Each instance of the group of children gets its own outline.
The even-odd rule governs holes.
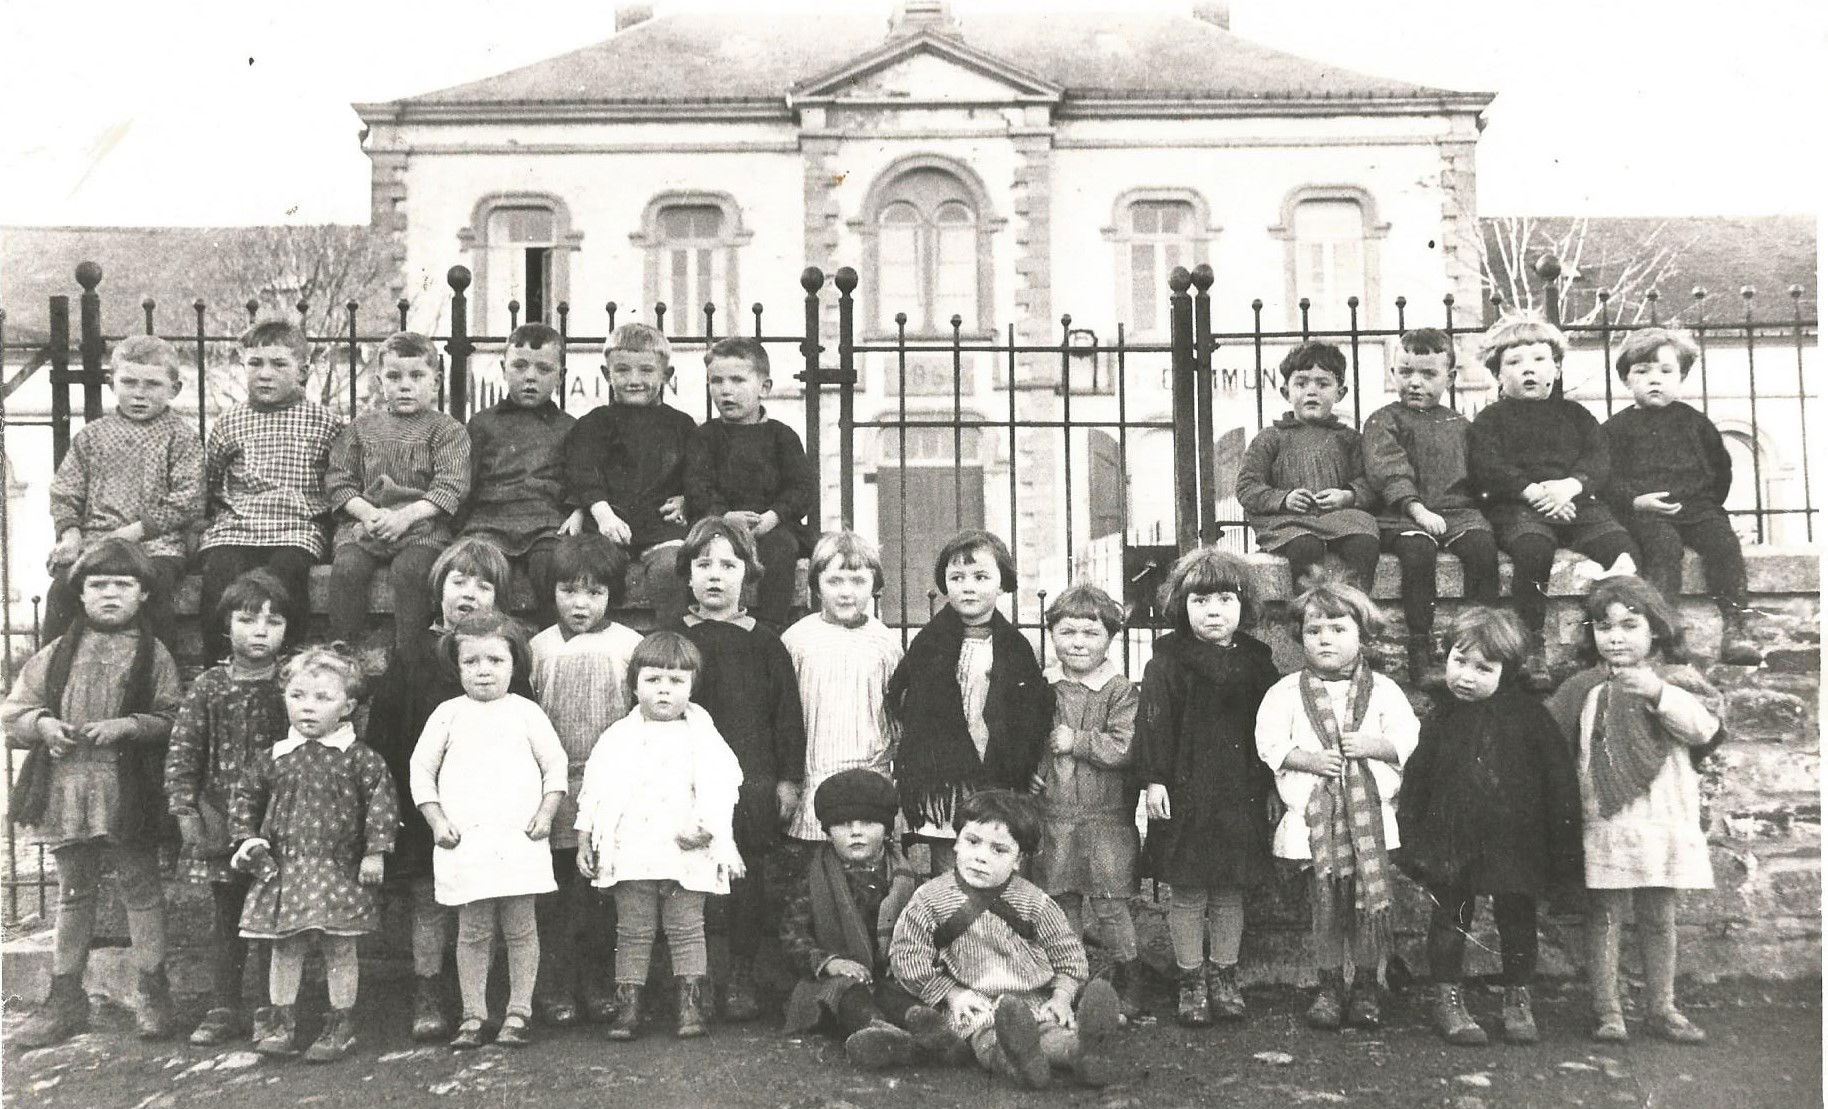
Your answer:
[[[1545,710],[1519,688],[1530,638],[1511,613],[1479,605],[1457,619],[1448,643],[1444,707],[1425,726],[1393,680],[1369,668],[1364,643],[1381,629],[1360,587],[1321,578],[1289,606],[1305,660],[1282,676],[1248,629],[1263,617],[1253,568],[1212,547],[1187,552],[1172,568],[1162,597],[1173,626],[1156,644],[1138,690],[1109,655],[1125,614],[1102,589],[1065,589],[1045,615],[1053,663],[1044,672],[1025,636],[998,610],[1016,575],[1008,546],[983,530],[945,544],[932,568],[944,605],[903,648],[872,612],[881,560],[862,537],[841,531],[811,550],[812,612],[778,635],[756,587],[785,564],[789,606],[805,459],[790,431],[757,431],[766,357],[744,340],[711,348],[712,389],[725,425],[695,447],[688,421],[662,404],[665,340],[636,324],[619,330],[605,353],[615,403],[573,423],[552,404],[558,338],[518,329],[508,346],[505,400],[453,435],[429,414],[436,369],[417,336],[389,341],[381,375],[392,421],[317,419],[296,412],[302,354],[258,328],[244,341],[250,404],[220,421],[203,455],[215,512],[206,535],[238,568],[203,609],[227,659],[182,688],[153,603],[174,573],[151,541],[183,529],[179,482],[161,486],[147,461],[61,473],[59,588],[69,605],[68,626],[24,667],[0,714],[11,744],[28,750],[11,809],[55,851],[60,885],[54,977],[49,1001],[11,1036],[17,1043],[52,1043],[84,1027],[83,974],[104,857],[119,874],[139,973],[138,1032],[163,1037],[172,1029],[157,851],[170,817],[190,877],[210,883],[216,900],[212,998],[193,1044],[219,1044],[250,1029],[241,1004],[246,954],[267,959],[268,1000],[250,1023],[262,1053],[299,1051],[295,1013],[304,956],[322,952],[331,1009],[306,1058],[333,1061],[355,1042],[356,938],[377,929],[379,886],[411,904],[415,1039],[449,1039],[452,1049],[529,1043],[535,1019],[559,1027],[588,1017],[618,1041],[640,1033],[654,940],[664,933],[676,982],[675,1034],[705,1033],[707,898],[722,898],[730,951],[721,1009],[728,1020],[757,1014],[754,956],[771,933],[801,979],[786,1007],[788,1026],[840,1032],[863,1067],[928,1058],[983,1066],[1033,1088],[1059,1068],[1092,1085],[1106,1081],[1111,1032],[1142,1012],[1142,973],[1128,907],[1145,870],[1169,888],[1178,1016],[1188,1026],[1247,1013],[1238,973],[1245,905],[1281,869],[1307,873],[1318,984],[1307,1021],[1319,1029],[1378,1022],[1396,869],[1416,879],[1436,903],[1429,948],[1437,1023],[1452,1042],[1484,1042],[1458,991],[1462,947],[1477,895],[1492,895],[1504,956],[1507,1038],[1536,1037],[1527,987],[1535,957],[1535,901],[1555,882],[1593,890],[1589,920],[1596,1037],[1625,1037],[1617,978],[1619,927],[1634,893],[1651,992],[1650,1028],[1679,1041],[1702,1035],[1675,1007],[1673,889],[1711,886],[1692,758],[1720,733],[1716,697],[1683,665],[1682,625],[1656,587],[1629,575],[1602,579],[1585,602],[1595,666],[1563,684]],[[1324,349],[1299,348],[1284,365],[1294,412],[1277,444],[1253,448],[1256,502],[1283,488],[1292,542],[1334,539],[1356,560],[1359,514],[1371,496],[1331,407],[1344,392]],[[309,647],[281,661],[308,611],[297,575],[317,551],[285,529],[335,507],[352,545],[335,574],[393,559],[398,589],[419,586],[430,600],[396,642],[370,697],[363,666],[340,646]],[[93,423],[85,451],[152,443],[183,469],[164,407],[123,390],[119,424]],[[1429,498],[1440,462],[1416,463],[1402,511],[1433,540],[1478,529],[1459,509]],[[644,636],[614,621],[630,559],[645,565],[660,630]],[[503,610],[518,557],[549,627],[529,639]],[[1560,527],[1580,492],[1527,474],[1529,511]],[[485,987],[498,936],[507,951],[508,1001],[497,1023]],[[441,974],[453,915],[462,1013],[447,1020]],[[1112,981],[1091,978],[1082,937],[1090,918],[1115,959]],[[354,475],[286,484],[314,456]],[[156,347],[124,343],[116,373],[157,362]],[[398,561],[431,555],[421,583],[399,578]]]

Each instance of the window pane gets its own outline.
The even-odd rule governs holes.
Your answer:
[[[497,208],[491,211],[489,218],[488,237],[491,244],[517,244],[546,245],[551,243],[554,235],[554,218],[550,208],[531,206]]]
[[[721,208],[713,205],[680,205],[664,209],[660,216],[660,228],[662,236],[670,241],[705,240],[717,240],[723,233],[723,213]]]
[[[1159,330],[1158,307],[1157,270],[1155,264],[1156,247],[1146,244],[1133,244],[1130,249],[1130,273],[1132,314],[1131,323],[1133,327],[1146,332]]]
[[[702,319],[702,308],[707,303],[715,303],[716,298],[713,293],[713,250],[706,248],[701,248],[693,252],[696,266],[696,296],[692,306],[695,315]]]
[[[1138,234],[1151,234],[1159,230],[1159,217],[1156,208],[1152,205],[1145,203],[1136,203],[1131,206],[1131,215],[1132,231]]]
[[[941,206],[936,214],[935,223],[943,225],[967,225],[975,222],[972,212],[968,207],[961,203],[952,202]]]
[[[676,249],[669,252],[671,267],[671,276],[666,299],[670,310],[677,317],[677,313],[689,310],[691,292],[690,265],[690,253],[682,249]]]
[[[977,268],[975,231],[971,227],[945,226],[937,230],[936,291],[933,327],[949,330],[951,317],[955,314],[961,316],[965,329],[975,330],[979,322],[977,316]]]
[[[1314,200],[1303,202],[1297,206],[1294,231],[1298,239],[1358,239],[1363,237],[1363,222],[1361,208],[1354,200]]]
[[[893,224],[900,225],[917,224],[921,221],[918,212],[911,204],[903,203],[896,203],[886,207],[881,216],[881,222],[885,225]]]
[[[906,312],[910,330],[920,330],[927,326],[925,307],[921,302],[919,275],[919,232],[917,226],[884,226],[879,238],[878,277],[880,324],[885,330],[894,330],[894,317],[899,312]],[[888,223],[890,213],[885,212],[884,219]]]

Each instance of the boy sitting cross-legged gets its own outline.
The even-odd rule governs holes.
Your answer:
[[[824,1025],[844,1035],[847,1056],[855,1066],[875,1070],[909,1063],[921,1051],[943,1060],[962,1059],[966,1047],[939,1012],[908,992],[888,974],[889,940],[897,920],[922,880],[888,838],[900,803],[892,782],[868,768],[852,768],[826,778],[814,796],[813,809],[827,837],[816,850],[783,915],[780,943],[804,976],[796,983],[786,1009],[785,1030],[793,1034]]]
[[[1062,910],[1046,894],[1015,871],[1039,847],[1040,819],[1032,799],[1008,790],[986,790],[971,795],[957,808],[954,870],[928,881],[914,895],[895,926],[889,965],[902,986],[932,1007],[944,1006],[955,1031],[965,1038],[982,1066],[1026,1088],[1045,1088],[1053,1066],[1070,1067],[1086,1085],[1102,1085],[1109,1081],[1105,1047],[1118,1022],[1118,997],[1102,978],[1085,985],[1088,971],[1084,949]]]

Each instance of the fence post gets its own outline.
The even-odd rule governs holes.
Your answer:
[[[1191,279],[1195,292],[1193,302],[1193,352],[1195,356],[1195,411],[1197,430],[1194,444],[1200,489],[1200,517],[1198,535],[1203,544],[1218,539],[1216,477],[1216,432],[1213,409],[1214,399],[1213,356],[1214,352],[1209,291],[1216,277],[1210,265],[1201,263],[1192,270]]]
[[[454,265],[447,271],[447,283],[452,290],[450,338],[447,343],[447,353],[450,360],[448,412],[461,423],[466,419],[468,403],[468,360],[474,348],[468,336],[467,301],[465,292],[472,282],[471,270],[461,265]]]
[[[1169,276],[1171,295],[1171,338],[1172,414],[1175,467],[1174,476],[1177,546],[1184,552],[1198,545],[1200,510],[1196,445],[1198,433],[1194,394],[1196,383],[1192,297],[1187,293],[1192,281],[1189,270],[1176,266]]]
[[[819,395],[821,378],[819,363],[822,347],[819,341],[820,329],[820,311],[819,292],[825,281],[824,273],[816,267],[809,266],[801,273],[800,284],[804,291],[804,338],[802,343],[803,369],[795,376],[803,383],[805,400],[804,404],[807,452],[820,477],[812,484],[813,501],[809,509],[809,520],[815,529],[823,530],[822,500],[823,490],[822,420]],[[847,301],[841,300],[840,309],[842,318]],[[847,481],[849,476],[841,473],[840,482]]]
[[[83,289],[80,299],[80,354],[82,365],[83,407],[85,421],[98,420],[102,415],[102,385],[104,378],[105,346],[102,336],[99,295],[95,290],[103,275],[102,267],[92,261],[85,261],[76,266],[75,277]]]
[[[834,282],[840,293],[839,310],[839,437],[840,509],[842,526],[847,529],[854,524],[854,392],[857,379],[854,345],[854,293],[859,283],[859,276],[853,268],[846,266],[837,271]]]
[[[58,294],[49,298],[49,338],[51,398],[51,412],[54,464],[60,464],[69,448],[71,437],[71,411],[69,390],[70,307],[68,295]]]

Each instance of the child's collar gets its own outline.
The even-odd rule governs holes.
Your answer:
[[[688,627],[706,623],[726,623],[748,630],[754,630],[756,623],[754,616],[744,609],[739,609],[727,618],[706,617],[695,604],[690,607],[682,620]]]
[[[1065,681],[1075,681],[1093,691],[1101,690],[1112,678],[1120,673],[1118,665],[1107,655],[1098,665],[1082,675],[1069,674],[1061,663],[1055,662],[1044,671],[1044,678],[1050,685]]]

